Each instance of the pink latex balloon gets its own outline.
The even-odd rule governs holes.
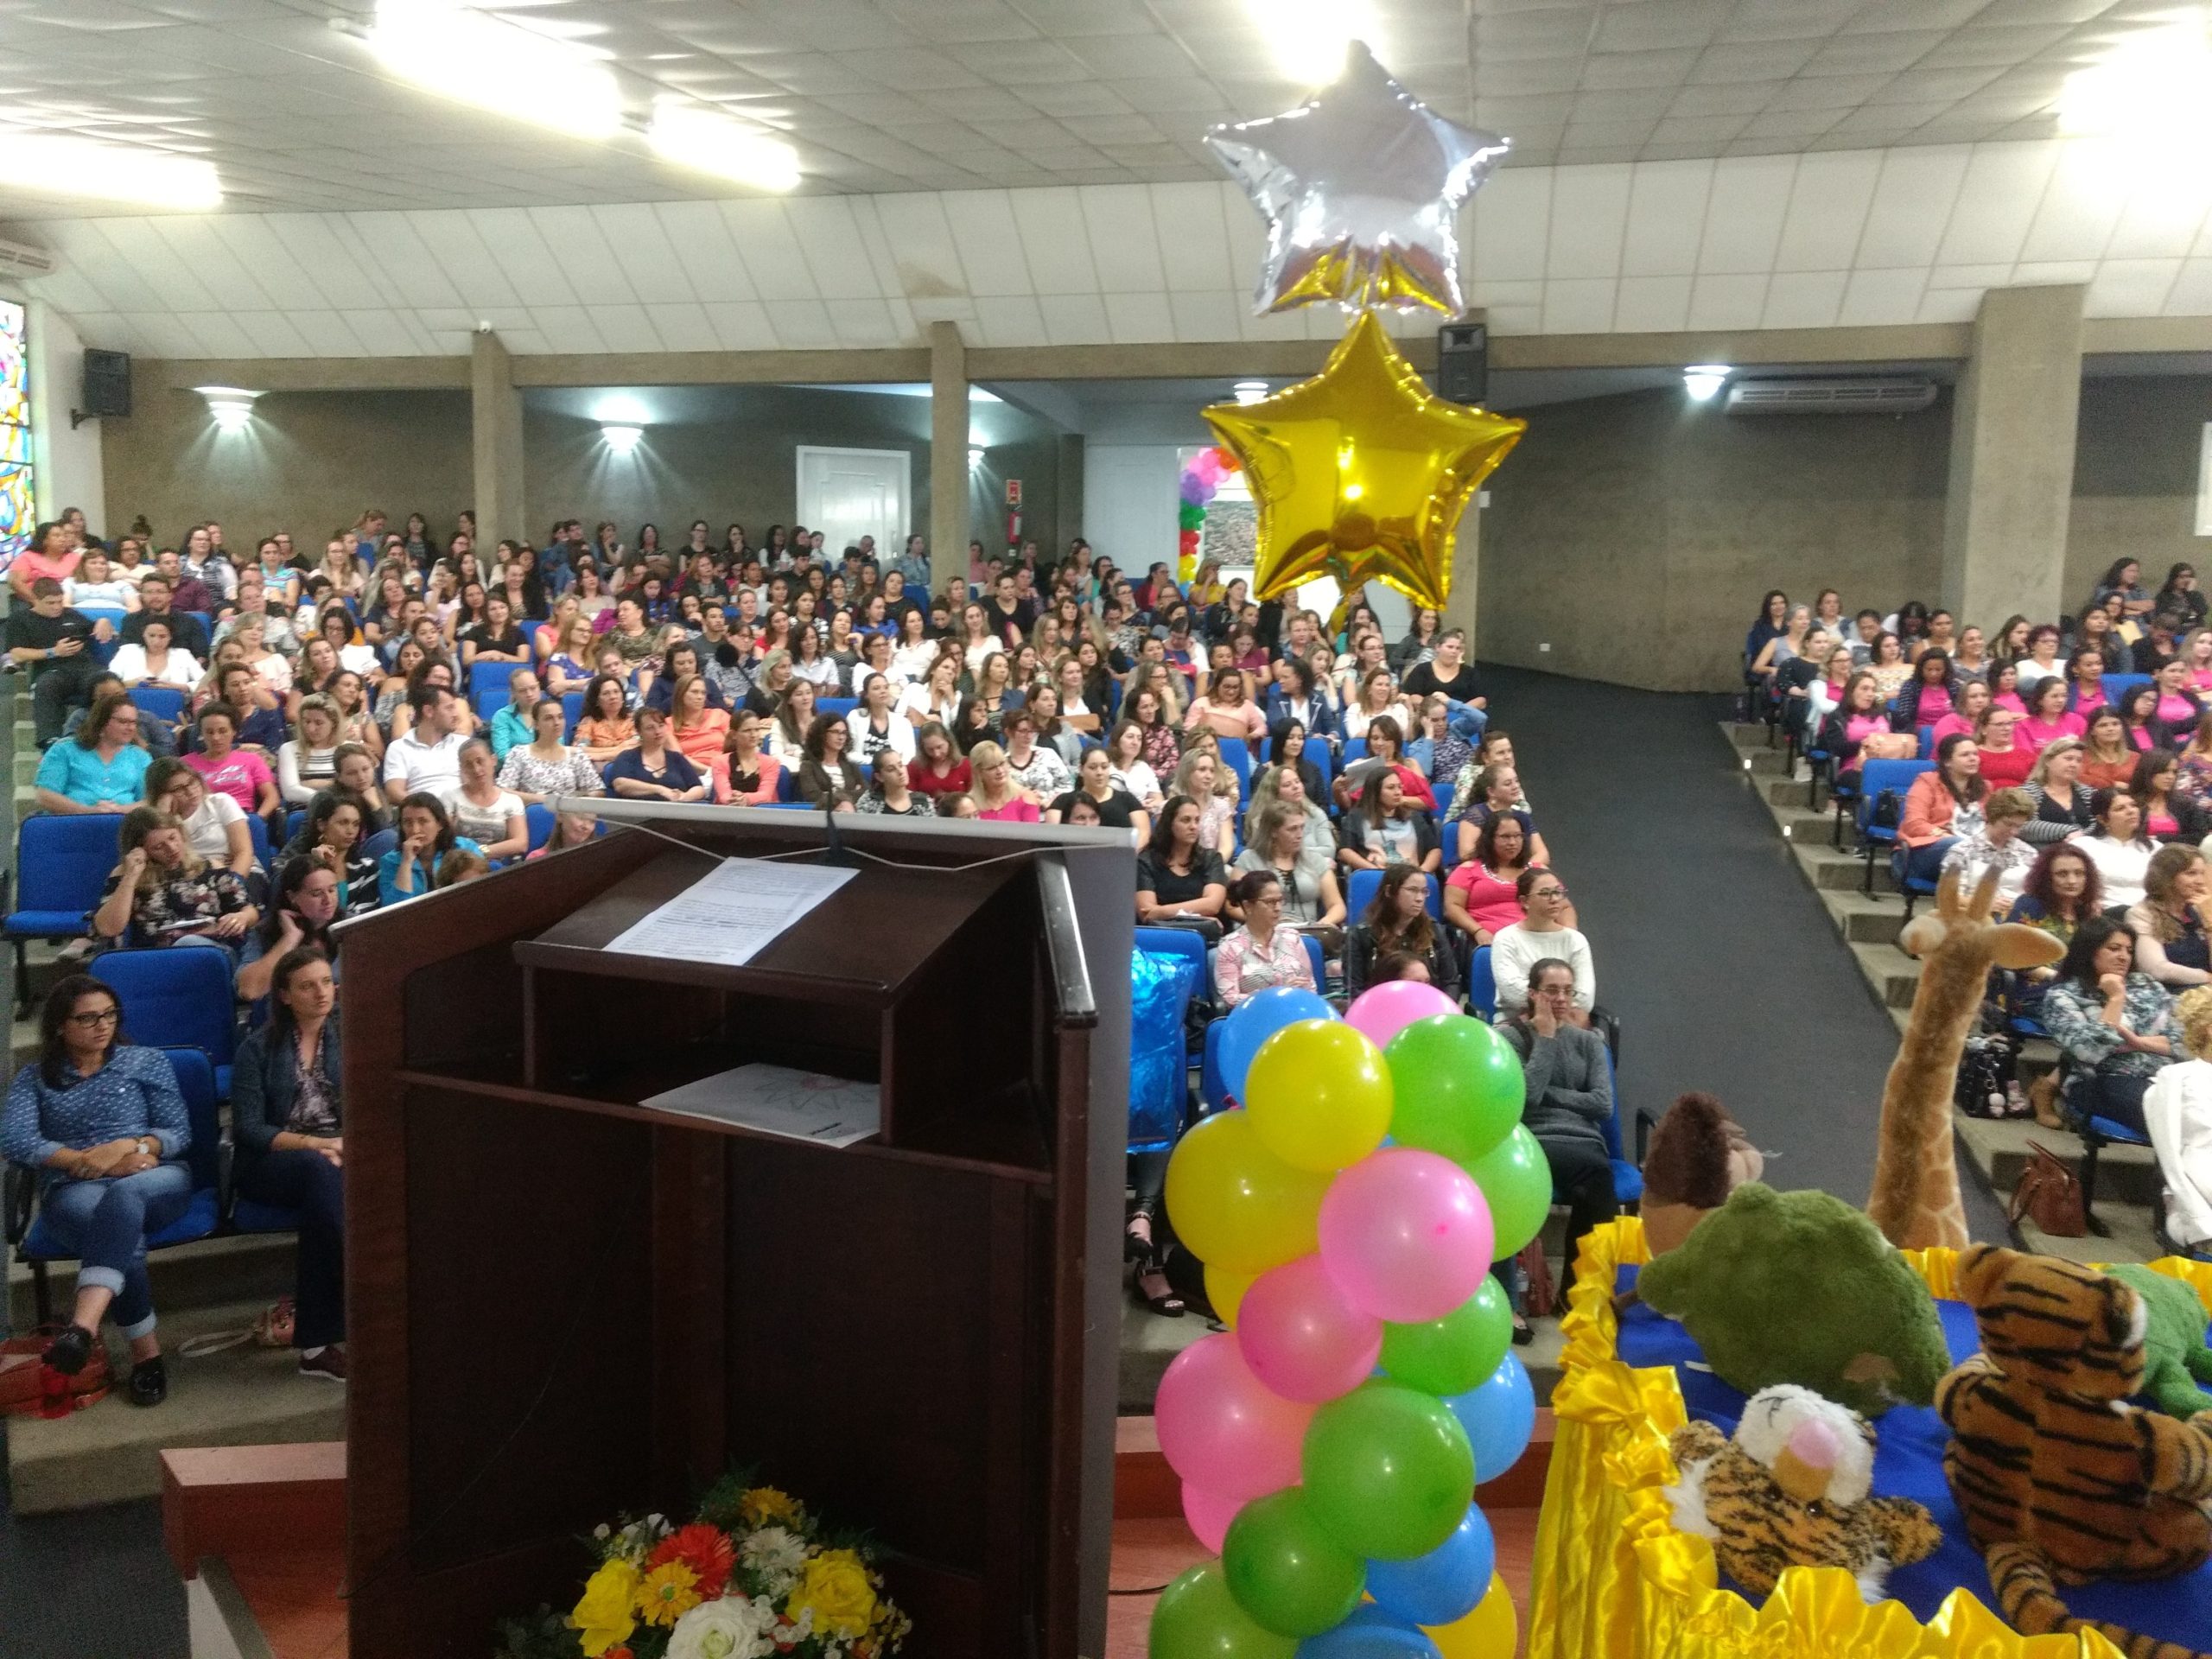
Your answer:
[[[1287,1400],[1319,1404],[1349,1392],[1372,1373],[1381,1355],[1382,1320],[1353,1307],[1317,1255],[1309,1255],[1267,1271],[1253,1281],[1240,1305],[1236,1334],[1246,1364],[1264,1386]]]
[[[1383,1321],[1419,1324],[1442,1318],[1475,1294],[1490,1266],[1495,1234],[1489,1209],[1477,1184],[1462,1168],[1438,1154],[1407,1147],[1386,1147],[1338,1174],[1323,1198],[1319,1222],[1319,1257],[1351,1305]],[[1249,1316],[1240,1309],[1240,1326]]]
[[[1228,1528],[1243,1506],[1239,1502],[1226,1499],[1185,1482],[1181,1486],[1181,1501],[1184,1516],[1193,1534],[1211,1554],[1220,1555]]]
[[[1162,1454],[1181,1478],[1225,1501],[1243,1502],[1298,1482],[1303,1439],[1314,1407],[1286,1400],[1264,1387],[1248,1367],[1231,1332],[1207,1336],[1177,1357],[1164,1376],[1155,1399],[1155,1428]]]
[[[1400,979],[1373,985],[1348,1006],[1344,1020],[1367,1036],[1379,1048],[1385,1046],[1404,1027],[1419,1019],[1459,1011],[1452,998],[1428,982]]]

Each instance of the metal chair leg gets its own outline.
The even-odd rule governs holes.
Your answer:
[[[32,1273],[35,1324],[41,1326],[53,1325],[54,1321],[52,1294],[47,1263],[42,1260],[34,1258],[29,1263]]]

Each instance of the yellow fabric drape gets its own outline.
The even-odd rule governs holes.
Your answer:
[[[1964,1586],[1953,1592],[1925,1626],[1900,1602],[1865,1605],[1852,1575],[1838,1568],[1789,1568],[1762,1608],[1719,1587],[1710,1543],[1675,1529],[1662,1490],[1677,1478],[1667,1442],[1687,1414],[1672,1368],[1633,1369],[1617,1357],[1618,1320],[1611,1300],[1618,1268],[1650,1260],[1640,1220],[1630,1217],[1600,1226],[1585,1237],[1563,1325],[1563,1376],[1554,1397],[1556,1432],[1535,1543],[1529,1635],[1529,1659],[2120,1659],[2118,1649],[2097,1634],[2021,1637]],[[1904,1253],[1938,1299],[1952,1295],[1956,1254],[1942,1249]],[[2212,1316],[2212,1266],[2168,1257],[2152,1268],[2190,1284]]]

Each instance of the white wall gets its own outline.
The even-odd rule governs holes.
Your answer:
[[[1175,445],[1103,445],[1087,441],[1084,448],[1084,490],[1082,533],[1098,554],[1111,557],[1122,570],[1140,579],[1153,562],[1165,562],[1173,566],[1178,558],[1179,452]]]
[[[69,319],[43,301],[32,300],[29,318],[34,429],[35,491],[39,520],[55,519],[66,506],[82,507],[93,532],[110,537],[121,528],[102,524],[105,487],[99,422],[87,421],[72,431],[69,413],[80,402],[82,340]]]

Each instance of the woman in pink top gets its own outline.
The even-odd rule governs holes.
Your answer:
[[[76,533],[66,524],[58,521],[45,525],[36,543],[20,551],[9,569],[9,582],[19,602],[28,609],[31,583],[41,576],[48,576],[63,582],[74,575],[84,556],[76,545]]]
[[[1976,726],[1983,712],[1990,707],[1990,694],[1986,685],[1978,681],[1967,681],[1960,686],[1953,711],[1934,723],[1931,742],[1939,745],[1943,739],[1955,734],[1976,734]]]
[[[194,726],[199,751],[182,756],[184,764],[200,775],[211,791],[228,795],[249,815],[265,817],[276,811],[280,803],[275,779],[265,761],[256,753],[235,749],[238,716],[228,704],[213,703],[201,711]]]
[[[1266,723],[1261,710],[1248,693],[1245,677],[1242,671],[1230,667],[1214,675],[1206,693],[1192,702],[1184,720],[1185,730],[1207,729],[1222,740],[1244,739],[1249,747],[1266,735]]]
[[[2188,683],[2201,695],[2212,696],[2212,629],[2199,628],[2184,641],[2178,653],[2189,666]]]
[[[1993,669],[1989,680],[1993,706],[2006,709],[2017,715],[2024,716],[2027,712],[2026,705],[2018,690],[2018,664],[2008,661]]]
[[[979,819],[1036,823],[1042,818],[1039,805],[1022,791],[1014,779],[1004,749],[995,742],[986,740],[973,746],[968,755],[976,785],[973,794]]]
[[[2169,657],[2158,667],[2153,682],[2159,696],[2155,709],[2156,721],[2165,734],[2177,734],[2170,747],[2177,747],[2194,730],[2205,706],[2188,683],[2189,666],[2178,657]]]
[[[2161,746],[2161,733],[2158,726],[2156,711],[2160,695],[2158,686],[2154,683],[2133,687],[2121,699],[2119,706],[2129,743],[2140,753]]]
[[[2069,676],[2072,687],[2069,706],[2070,710],[2086,721],[2108,701],[2102,683],[2106,663],[2101,650],[2094,645],[2078,646],[2069,663]]]
[[[1482,826],[1473,857],[1456,867],[1446,879],[1443,898],[1446,920],[1465,933],[1477,949],[1489,944],[1498,931],[1524,919],[1516,883],[1529,864],[1527,832],[1516,813],[1504,812],[1496,815]]]
[[[2028,696],[2028,716],[2019,726],[2018,735],[2020,744],[2034,752],[2062,736],[2081,737],[2087,728],[2083,717],[2069,712],[2066,707],[2069,689],[2063,676],[2053,674],[2037,682]]]

